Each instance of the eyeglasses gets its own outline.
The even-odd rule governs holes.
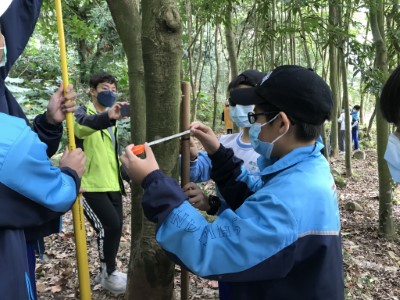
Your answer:
[[[275,115],[279,113],[280,112],[263,112],[259,113],[249,112],[248,115],[248,120],[250,124],[254,124],[257,120],[258,116],[265,115],[265,116],[275,114]]]

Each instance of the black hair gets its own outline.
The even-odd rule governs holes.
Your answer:
[[[312,140],[315,140],[321,135],[322,131],[322,125],[318,125],[308,124],[296,121],[295,124],[296,133],[295,134],[297,139],[302,140],[300,141],[308,142]]]
[[[391,74],[386,82],[383,87],[380,98],[380,108],[382,112],[383,116],[389,123],[393,123],[397,126],[400,122],[400,100],[399,102],[400,96],[400,64]]]
[[[360,105],[356,105],[352,108],[358,111],[362,108],[361,107]]]
[[[96,89],[99,84],[107,82],[107,83],[114,84],[117,88],[117,82],[114,76],[110,74],[106,73],[100,73],[92,76],[89,81],[90,88],[92,88]]]
[[[285,112],[292,125],[294,125],[295,131],[295,137],[299,140],[305,142],[309,142],[317,139],[321,135],[322,131],[322,125],[316,125],[304,123],[297,120],[292,117]],[[266,115],[266,120],[268,121],[275,117],[279,112],[284,112],[284,111],[272,105],[269,104],[265,105],[259,105],[262,110],[267,112],[271,112],[271,114]]]

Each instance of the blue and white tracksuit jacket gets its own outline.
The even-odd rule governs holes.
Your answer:
[[[5,66],[0,68],[0,217],[0,299],[24,300],[33,299],[29,279],[26,245],[26,240],[33,240],[54,231],[54,225],[59,228],[59,216],[71,207],[76,198],[79,188],[80,181],[75,171],[68,168],[53,168],[48,159],[57,151],[63,130],[62,125],[53,125],[48,123],[44,114],[36,117],[31,128],[20,106],[5,85],[4,81],[13,65],[24,49],[34,29],[40,10],[42,0],[13,0],[10,6],[0,18],[1,29],[6,41],[7,49],[7,62]]]
[[[241,139],[243,132],[240,132],[235,134],[230,134],[221,136],[219,140],[222,145],[226,148],[231,148],[235,154],[235,156],[243,160],[243,167],[248,170],[251,174],[259,171],[257,164],[257,160],[259,155],[253,148],[250,143],[245,143],[241,141]],[[212,164],[211,160],[208,155],[205,151],[198,152],[198,157],[196,161],[190,162],[190,180],[196,183],[203,182],[207,181],[211,179]],[[219,198],[221,202],[221,206],[218,211],[219,213],[224,210],[228,206],[226,202],[217,188],[216,189],[216,193]],[[230,207],[235,210],[237,206]]]
[[[30,298],[30,286],[28,272],[26,245],[24,230],[28,228],[35,229],[54,219],[58,220],[63,213],[69,210],[74,202],[79,191],[80,182],[76,172],[68,168],[61,168],[53,167],[46,153],[47,146],[39,140],[38,136],[26,123],[23,119],[0,113],[0,145],[0,193],[1,197],[0,222],[0,285],[1,299],[25,300]]]
[[[344,299],[344,288],[339,215],[336,187],[330,172],[329,164],[321,154],[322,144],[318,143],[314,145],[297,148],[272,164],[268,164],[259,158],[260,177],[250,176],[230,149],[221,146],[215,154],[210,156],[213,166],[212,175],[226,201],[243,202],[237,210],[225,209],[213,223],[208,223],[200,213],[188,203],[187,198],[176,181],[165,176],[161,171],[157,170],[149,174],[141,184],[145,190],[142,202],[145,215],[150,220],[157,223],[156,238],[161,247],[177,262],[196,274],[206,278],[230,282],[232,299],[285,299],[307,300],[311,299],[340,300]]]

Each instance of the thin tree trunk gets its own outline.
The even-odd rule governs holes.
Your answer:
[[[346,176],[351,178],[352,174],[351,158],[352,154],[351,133],[350,126],[350,121],[349,102],[348,97],[347,76],[347,72],[343,50],[341,47],[340,56],[341,64],[342,72],[341,70],[342,76],[343,98],[343,105],[345,113],[345,120],[344,120],[346,128],[345,129],[345,156]]]
[[[215,80],[215,84],[213,84],[213,91],[214,89],[213,96],[213,102],[214,108],[213,113],[213,117],[212,128],[214,132],[216,127],[216,123],[218,104],[218,93],[219,81],[220,73],[219,56],[218,45],[219,29],[219,25],[216,25],[214,35],[214,49],[215,61],[216,69]],[[212,67],[209,69],[212,70]]]
[[[306,32],[304,28],[304,22],[302,14],[301,5],[296,0],[296,4],[298,8],[299,18],[301,26],[301,37],[303,42],[304,52],[305,56],[306,56],[307,65],[309,68],[313,68],[312,67],[311,59],[308,47],[307,42]]]
[[[338,150],[338,130],[337,113],[338,109],[339,97],[338,80],[337,82],[338,74],[338,70],[337,68],[338,64],[337,55],[336,38],[335,34],[331,34],[329,45],[330,76],[330,84],[333,94],[333,99],[334,103],[332,111],[331,133],[330,140],[330,144],[331,148],[330,157],[336,157]],[[334,28],[337,26],[336,1],[330,0],[329,3],[329,24]]]
[[[271,19],[270,22],[271,22],[270,26],[272,30],[273,33],[275,33],[276,27],[276,0],[272,0],[271,3],[271,7],[270,11],[271,15]],[[275,68],[276,67],[275,48],[275,41],[274,37],[271,37],[270,46],[270,50],[271,64],[270,62],[271,69]]]
[[[372,138],[371,137],[370,133],[372,128],[373,123],[375,118],[376,112],[376,103],[374,106],[374,109],[371,115],[368,126],[366,136],[367,134],[368,139]]]
[[[386,238],[392,238],[396,236],[395,228],[393,223],[392,212],[392,196],[391,179],[386,161],[384,159],[384,153],[386,148],[389,132],[387,123],[384,119],[379,108],[377,110],[376,116],[377,138],[378,169],[379,179],[379,233]],[[386,79],[387,73],[387,54],[385,42],[384,27],[383,2],[382,0],[371,0],[369,11],[370,15],[371,28],[375,49],[375,68],[380,70]],[[380,96],[376,95],[376,107],[379,107]]]
[[[142,117],[146,115],[144,83],[144,72],[142,55],[141,34],[141,21],[138,9],[138,2],[130,0],[119,0],[117,1],[107,0],[108,5],[122,43],[127,58],[128,66],[129,89],[131,110],[133,113],[131,117],[131,138],[133,143],[137,144],[142,143],[146,140],[145,135],[146,119]],[[143,220],[142,211],[140,200],[142,196],[142,190],[139,185],[131,184],[131,252],[128,273],[128,278],[126,294],[126,299],[132,299],[135,294],[135,284],[140,284],[135,278],[141,278],[136,273],[135,264],[134,259],[139,249],[139,238],[141,233]]]
[[[231,77],[229,81],[233,78],[235,78],[238,74],[238,69],[236,51],[236,43],[234,37],[232,25],[232,12],[233,8],[231,3],[230,1],[228,5],[227,3],[226,12],[226,18],[225,31],[226,45],[228,50],[229,58],[230,69],[231,73]]]

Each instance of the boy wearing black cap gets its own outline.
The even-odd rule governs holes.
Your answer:
[[[218,197],[211,195],[207,197],[194,182],[198,183],[207,181],[211,179],[211,172],[212,164],[210,159],[205,151],[198,151],[197,147],[191,138],[190,151],[190,180],[193,181],[184,186],[183,189],[190,198],[190,201],[193,206],[201,210],[206,211],[211,215],[215,215],[218,211],[222,211],[227,205],[222,200],[222,208],[220,199],[221,195],[217,192]],[[243,166],[251,173],[258,172],[257,161],[259,154],[255,152],[250,143],[249,130],[251,125],[248,120],[247,114],[253,111],[255,105],[247,104],[244,100],[243,105],[229,105],[230,114],[234,122],[242,130],[238,133],[222,135],[219,139],[220,143],[227,148],[232,148],[235,154],[235,156],[243,160]],[[228,86],[228,93],[236,89],[244,89],[254,87],[259,84],[266,74],[255,70],[246,70],[233,79]],[[233,210],[237,208],[233,202],[230,206]]]
[[[258,162],[260,170],[259,177],[250,176],[230,149],[222,146],[210,128],[198,123],[191,124],[192,134],[201,141],[213,164],[213,178],[216,182],[224,198],[235,197],[244,203],[236,210],[225,209],[213,223],[209,223],[187,202],[177,183],[160,171],[150,147],[146,144],[146,159],[141,159],[132,154],[129,145],[121,160],[134,181],[141,183],[145,191],[142,202],[145,215],[152,221],[158,223],[156,237],[159,244],[179,263],[200,276],[230,282],[232,299],[314,299],[335,300],[344,299],[344,289],[339,216],[335,183],[330,173],[329,164],[320,152],[322,145],[316,141],[324,121],[330,118],[332,103],[331,91],[326,83],[313,71],[297,66],[281,66],[265,77],[261,85],[255,88],[235,90],[231,94],[232,103],[240,104],[245,96],[255,104],[255,111],[249,114],[251,144],[260,155]]]

